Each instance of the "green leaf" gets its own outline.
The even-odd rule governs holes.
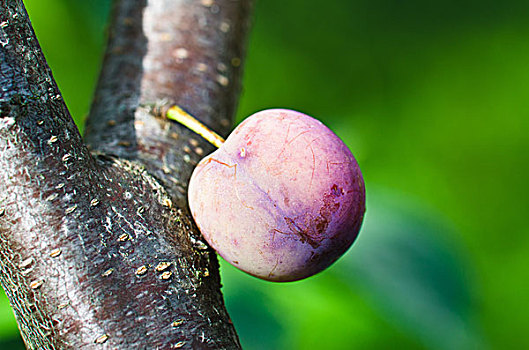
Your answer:
[[[360,235],[352,250],[338,265],[335,271],[344,281],[348,281],[351,288],[361,293],[389,322],[420,339],[428,349],[484,349],[484,344],[473,318],[476,314],[475,303],[472,296],[471,268],[466,260],[461,257],[463,252],[459,244],[457,232],[437,217],[403,196],[392,195],[387,192],[369,191],[367,215]]]

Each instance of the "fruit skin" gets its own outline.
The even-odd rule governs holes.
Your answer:
[[[319,121],[299,112],[282,109],[273,109],[259,112],[247,118],[233,131],[221,147],[200,161],[191,177],[188,190],[189,207],[196,223],[207,242],[226,260],[238,268],[254,276],[271,281],[293,281],[308,277],[321,271],[338,259],[351,245],[357,236],[365,210],[365,191],[363,179],[357,163],[347,146],[329,129]]]

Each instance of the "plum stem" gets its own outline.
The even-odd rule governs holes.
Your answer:
[[[166,118],[177,122],[183,125],[204,138],[205,140],[209,142],[213,145],[218,148],[223,144],[225,140],[219,135],[210,129],[205,125],[199,121],[180,107],[175,104],[166,110],[165,115]]]

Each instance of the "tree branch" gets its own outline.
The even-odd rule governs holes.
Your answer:
[[[207,151],[206,144],[181,126],[153,117],[146,105],[164,100],[177,103],[220,132],[227,132],[239,89],[240,65],[249,6],[246,1],[116,1],[109,45],[87,128],[87,143],[97,153],[92,157],[84,146],[43,57],[20,0],[3,0],[0,12],[0,170],[2,178],[0,185],[0,279],[14,309],[24,341],[29,348],[77,348],[100,345],[107,348],[240,348],[238,340],[223,304],[216,255],[201,239],[187,211],[185,196],[187,181],[194,163]]]
[[[239,93],[245,40],[249,25],[250,1],[246,0],[175,0],[158,0],[146,2],[116,1],[108,48],[103,69],[86,129],[86,139],[91,148],[108,153],[116,153],[128,159],[138,159],[158,178],[163,179],[165,187],[177,198],[179,206],[186,206],[185,191],[193,167],[203,155],[213,150],[209,144],[185,128],[174,123],[154,119],[149,108],[137,108],[142,106],[163,103],[173,103],[178,104],[211,128],[225,135],[231,126]]]

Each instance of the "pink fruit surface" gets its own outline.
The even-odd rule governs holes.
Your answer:
[[[220,148],[206,157],[197,165],[190,179],[188,195],[190,209],[197,225],[206,240],[223,258],[238,268],[254,276],[270,281],[294,281],[316,274],[332,264],[351,246],[359,231],[365,210],[365,190],[362,176],[356,161],[347,146],[329,129],[318,120],[296,111],[280,109],[260,111],[247,118],[234,130]]]

